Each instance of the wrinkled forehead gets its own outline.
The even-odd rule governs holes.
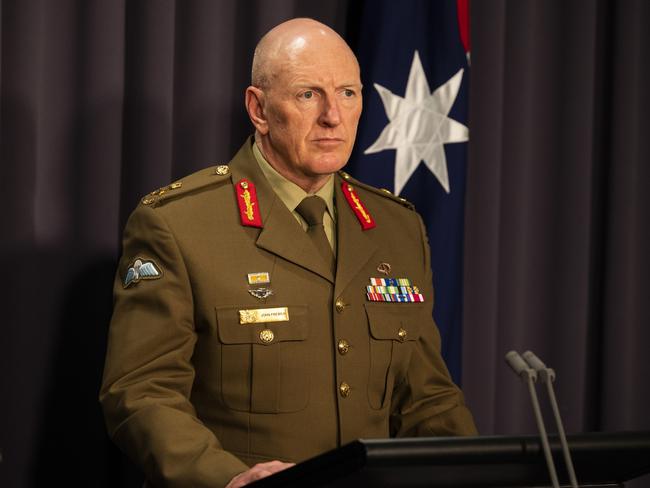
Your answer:
[[[290,77],[296,73],[303,72],[311,72],[325,76],[329,74],[359,82],[359,65],[352,51],[342,39],[334,39],[324,38],[315,43],[314,39],[299,36],[291,39],[281,50],[276,53],[270,67],[276,78],[286,78],[285,74]]]

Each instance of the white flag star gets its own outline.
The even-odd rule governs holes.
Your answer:
[[[390,121],[378,138],[364,153],[369,154],[388,149],[396,149],[394,189],[395,194],[399,194],[422,160],[438,180],[448,194],[450,190],[444,144],[449,143],[463,142],[468,140],[468,127],[448,117],[449,112],[454,103],[458,93],[463,73],[463,68],[431,94],[418,52],[415,51],[404,98],[398,96],[379,84],[374,84],[383,102],[386,114]]]

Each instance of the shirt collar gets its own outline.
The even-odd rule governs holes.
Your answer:
[[[290,211],[294,212],[297,207],[305,197],[310,195],[297,185],[286,178],[275,170],[268,162],[263,155],[258,147],[256,142],[253,142],[253,153],[259,165],[262,172],[278,196]],[[334,203],[334,178],[331,174],[326,184],[313,194],[322,198],[326,203],[328,212],[332,220],[336,221]]]

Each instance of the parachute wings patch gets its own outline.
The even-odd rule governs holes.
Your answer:
[[[135,284],[142,280],[150,280],[162,278],[162,273],[153,260],[143,260],[139,258],[134,261],[134,262],[128,269],[125,277],[123,283],[124,288],[126,288],[133,284]]]

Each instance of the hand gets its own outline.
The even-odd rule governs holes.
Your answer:
[[[275,460],[263,463],[258,463],[248,470],[241,473],[234,477],[225,488],[239,488],[255,481],[293,466],[296,464],[294,463],[286,463]]]

